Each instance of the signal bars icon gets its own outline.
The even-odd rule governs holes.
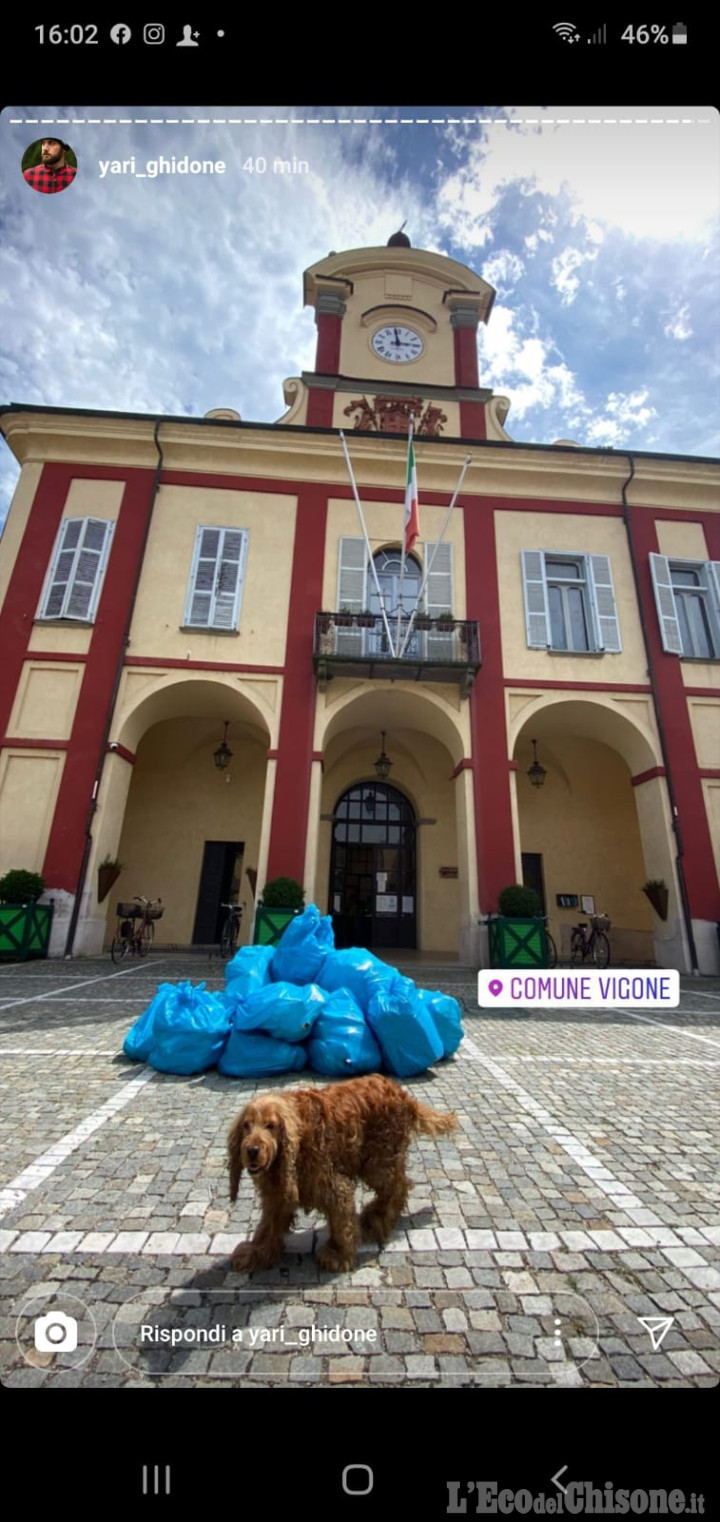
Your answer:
[[[607,41],[607,26],[605,24],[590,36],[587,40],[589,43],[596,44],[605,44]]]

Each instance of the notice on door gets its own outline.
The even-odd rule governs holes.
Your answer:
[[[376,913],[381,914],[397,914],[398,910],[397,906],[398,902],[397,895],[378,894],[376,897]]]

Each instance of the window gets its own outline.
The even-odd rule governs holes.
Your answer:
[[[219,630],[236,631],[238,625],[247,550],[248,534],[246,530],[201,526],[197,530],[183,626]]]
[[[720,562],[696,562],[670,559],[659,554],[650,554],[650,563],[662,640],[664,651],[690,659],[720,659]]]
[[[95,617],[110,547],[114,524],[106,520],[68,518],[62,521],[37,614],[38,619],[67,619],[91,622]]]
[[[609,557],[605,556],[558,552],[522,551],[522,562],[528,647],[580,654],[616,653],[622,649]]]
[[[342,537],[339,542],[339,560],[336,611],[359,613],[368,610],[380,617],[381,606],[363,538]],[[424,546],[424,562],[430,569],[423,597],[424,610],[430,618],[453,609],[453,577],[452,546],[447,543],[427,542]],[[381,550],[373,557],[384,604],[394,639],[397,623],[400,588],[401,551]],[[364,631],[359,628],[337,629],[336,634],[336,651],[341,654],[386,653],[386,637],[378,621],[374,631]],[[405,622],[415,607],[424,572],[415,556],[410,554],[405,561],[402,597],[402,612]],[[453,651],[453,635],[433,634],[426,635],[425,654],[437,658]],[[416,637],[410,641],[409,653],[417,655],[420,648]]]

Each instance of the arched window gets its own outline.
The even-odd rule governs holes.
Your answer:
[[[387,615],[397,615],[400,605],[400,597],[402,558],[401,549],[381,549],[373,559]],[[402,609],[404,614],[408,614],[415,608],[422,579],[422,569],[413,555],[406,556],[402,581]],[[381,606],[374,578],[370,572],[368,579],[369,605],[373,613],[380,614]]]

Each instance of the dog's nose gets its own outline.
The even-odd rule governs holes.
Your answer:
[[[259,1150],[257,1146],[248,1147],[247,1151],[250,1161],[254,1162],[257,1158]]]

